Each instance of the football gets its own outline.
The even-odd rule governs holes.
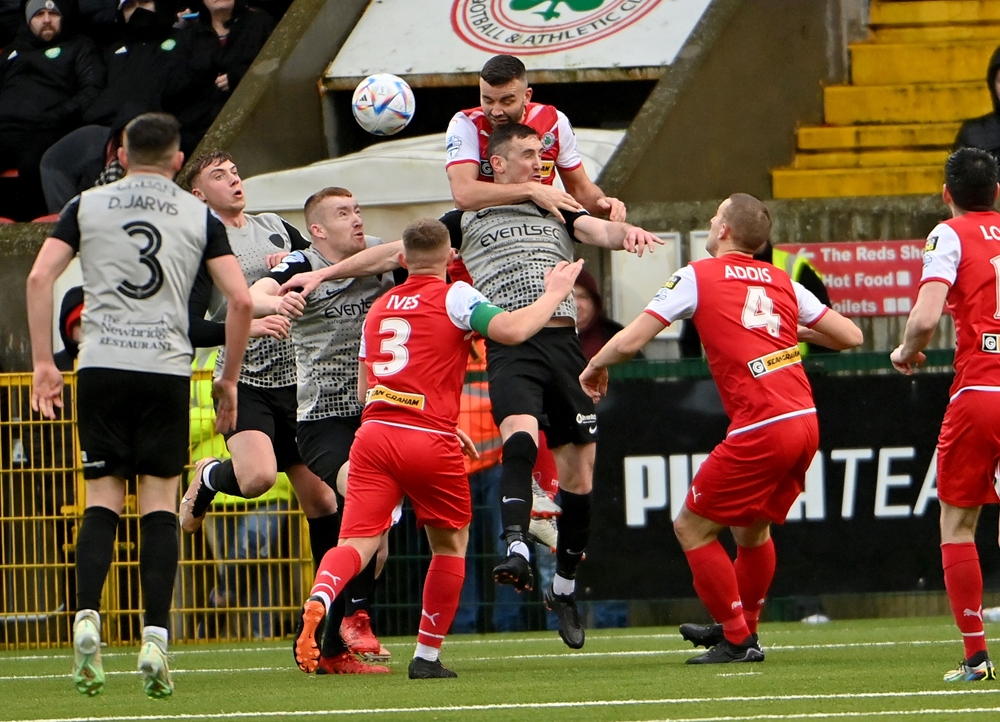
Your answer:
[[[352,112],[359,125],[369,133],[379,136],[389,136],[398,133],[410,122],[415,110],[415,100],[410,86],[402,79],[386,72],[367,76],[355,89],[352,100]]]

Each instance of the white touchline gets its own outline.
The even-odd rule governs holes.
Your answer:
[[[1,722],[115,722],[168,720],[243,719],[271,716],[298,717],[458,712],[528,709],[558,709],[696,704],[727,702],[773,702],[810,700],[877,699],[925,697],[958,697],[976,694],[1000,694],[1000,689],[931,690],[912,692],[890,692],[782,695],[736,696],[685,698],[670,698],[647,700],[604,700],[467,705],[453,705],[410,707],[309,710],[277,710],[207,714],[150,715],[56,718],[23,718],[0,720]],[[734,722],[773,719],[799,719],[833,717],[851,717],[948,713],[999,712],[1000,707],[988,708],[866,712],[779,714],[693,718],[680,718],[672,722]]]

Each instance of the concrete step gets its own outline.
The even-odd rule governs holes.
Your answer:
[[[874,0],[871,6],[869,20],[870,26],[903,25],[962,24],[975,24],[1000,21],[1000,0],[917,0],[907,2]]]
[[[943,165],[949,154],[948,149],[934,149],[932,150],[887,150],[843,152],[796,153],[791,167],[800,170],[870,168],[892,168],[912,166],[924,166]]]
[[[822,170],[801,170],[783,168],[772,170],[772,189],[774,198],[807,198],[927,194],[940,193],[944,177],[943,163],[934,165],[893,168],[830,169]]]
[[[1000,45],[1000,24],[984,23],[977,25],[960,24],[956,25],[896,26],[886,26],[872,30],[870,41],[877,43],[925,43],[990,40],[996,45]]]
[[[864,86],[830,86],[824,89],[824,107],[825,123],[832,125],[846,125],[870,123],[912,123],[958,121],[992,112],[991,100],[983,82],[919,84]]]
[[[851,80],[853,85],[893,85],[898,84],[978,81],[985,84],[986,69],[990,58],[1000,41],[1000,37],[988,40],[971,40],[951,42],[895,44],[871,43],[851,44]]]
[[[811,151],[832,150],[855,150],[881,148],[924,148],[928,147],[951,148],[961,123],[950,122],[948,123],[894,124],[847,126],[810,126],[800,127],[797,132],[797,146],[799,150]]]

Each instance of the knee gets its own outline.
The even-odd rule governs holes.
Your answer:
[[[277,473],[276,469],[266,469],[264,470],[254,470],[238,478],[238,482],[240,489],[247,498],[255,498],[260,496],[270,490],[274,485],[276,481]]]

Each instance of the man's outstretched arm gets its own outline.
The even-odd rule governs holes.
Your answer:
[[[920,366],[927,358],[922,352],[929,343],[940,319],[949,290],[949,285],[941,281],[928,281],[921,285],[916,302],[908,317],[904,333],[904,342],[890,354],[890,359],[897,370],[906,375],[912,375],[916,367]]]
[[[325,281],[376,275],[392,271],[400,267],[399,257],[403,250],[402,240],[399,240],[370,247],[326,268],[297,274],[282,284],[278,292],[283,295],[293,291],[299,292],[304,298]]]

